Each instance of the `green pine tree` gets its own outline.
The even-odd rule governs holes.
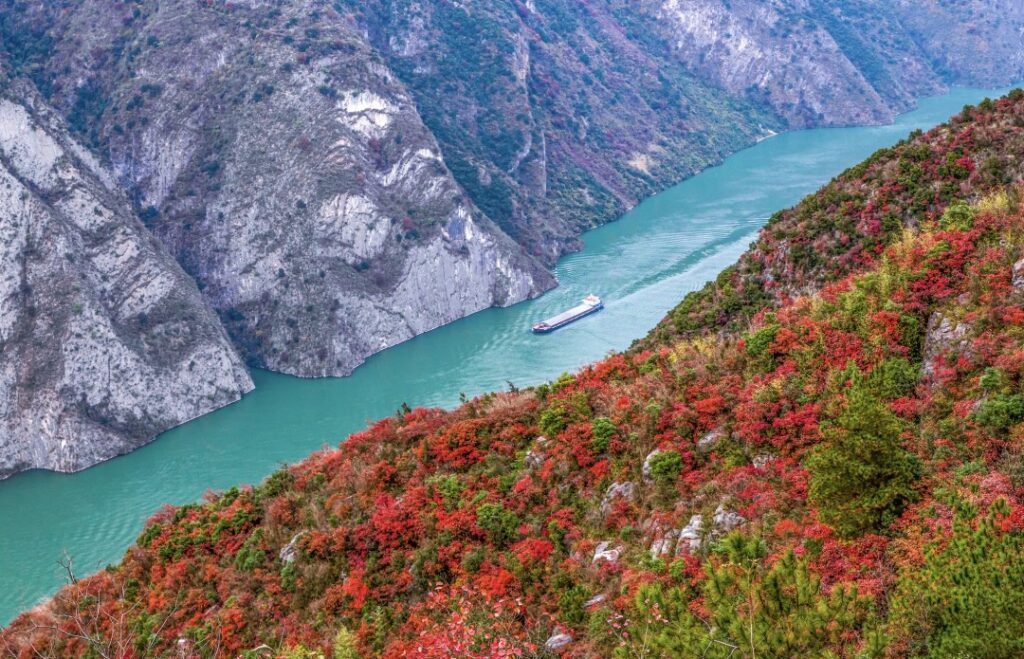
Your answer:
[[[768,566],[766,546],[759,538],[735,533],[723,540],[719,550],[724,560],[707,565],[707,576],[700,593],[710,616],[705,620],[695,616],[688,605],[695,592],[653,584],[641,587],[635,600],[628,642],[617,651],[620,657],[768,658],[823,656],[880,657],[885,645],[883,637],[876,630],[872,599],[858,595],[855,588],[838,585],[826,592],[818,575],[811,571],[805,558],[799,558],[790,552]]]
[[[844,537],[853,537],[866,532],[884,532],[889,525],[917,495],[914,486],[920,470],[919,460],[902,447],[902,423],[884,402],[860,381],[855,381],[848,393],[846,406],[833,425],[825,431],[825,443],[810,455],[806,464],[810,472],[809,499],[818,508],[820,518]]]
[[[909,652],[915,656],[942,657],[971,657],[998,659],[1024,656],[1024,536],[1019,531],[1000,531],[998,520],[1009,512],[1004,502],[999,499],[987,516],[974,523],[975,512],[969,507],[958,514],[951,537],[940,540],[926,549],[924,566],[903,571],[891,602],[889,627],[894,636],[907,640]]]

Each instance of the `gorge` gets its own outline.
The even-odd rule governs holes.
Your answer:
[[[874,150],[896,142],[912,130],[930,128],[964,106],[1002,92],[958,89],[945,95],[920,101],[920,107],[886,126],[803,130],[777,135],[731,157],[724,162],[647,201],[618,221],[584,235],[585,250],[562,259],[556,271],[562,286],[541,298],[505,309],[487,310],[374,356],[349,379],[305,380],[255,370],[256,390],[239,403],[164,434],[158,442],[73,476],[34,471],[0,482],[0,619],[5,622],[55,589],[64,579],[56,561],[66,549],[82,574],[116,561],[141,530],[145,517],[164,503],[183,504],[195,501],[206,490],[258,482],[280,463],[294,461],[323,445],[333,445],[364,426],[367,420],[392,414],[402,404],[448,407],[458,402],[460,391],[469,395],[538,383],[624,348],[651,328],[687,293],[735,261],[771,213],[792,204]],[[599,315],[550,336],[536,337],[528,333],[528,325],[591,291],[602,293],[609,307]]]
[[[28,207],[7,203],[0,228],[14,236],[34,222],[92,227],[81,240],[66,240],[65,258],[15,266],[54,242],[49,235],[22,240],[0,285],[0,357],[21,366],[0,378],[0,478],[28,468],[74,471],[145,444],[161,431],[237,399],[251,384],[239,364],[305,377],[346,376],[372,354],[474,312],[535,297],[556,284],[550,270],[559,256],[580,246],[579,235],[763,137],[785,129],[887,122],[919,98],[956,84],[997,86],[1024,74],[1019,34],[1024,18],[1018,2],[904,2],[789,0],[768,4],[751,0],[569,2],[543,0],[460,3],[443,0],[372,1],[173,0],[146,2],[2,0],[0,7],[0,75],[10,127],[25,113],[69,153],[86,154],[94,173],[65,177]],[[84,263],[143,245],[148,273],[164,272],[162,304],[130,304],[140,264]],[[63,205],[100,179],[117,221],[89,226],[91,208]],[[63,352],[93,315],[111,321],[108,336]],[[25,161],[23,145],[7,143],[4,158]],[[120,365],[121,375],[96,374],[93,364]],[[129,224],[136,240],[110,239]],[[32,295],[32,291],[74,290],[74,295]],[[190,336],[182,328],[192,318],[199,330]]]

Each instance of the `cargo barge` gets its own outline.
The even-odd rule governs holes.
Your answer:
[[[582,299],[581,304],[532,326],[533,333],[549,333],[596,312],[603,308],[603,301],[597,296],[591,294]]]

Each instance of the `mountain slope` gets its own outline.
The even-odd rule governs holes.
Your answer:
[[[275,474],[261,486],[214,495],[206,503],[161,511],[118,566],[65,588],[52,602],[22,616],[0,638],[9,653],[75,656],[87,653],[198,656],[279,655],[490,656],[1017,656],[1024,633],[1024,486],[1020,440],[1024,427],[1024,215],[1020,186],[1024,138],[1024,92],[970,109],[943,126],[879,153],[774,220],[744,260],[779,264],[774,284],[791,295],[748,301],[748,323],[720,327],[734,307],[686,325],[687,338],[662,333],[643,350],[609,359],[531,390],[485,395],[454,410],[402,410],[345,442]],[[790,223],[822,217],[835,228],[809,237],[859,257],[804,262],[778,235]],[[865,211],[882,199],[893,218],[880,234]],[[993,177],[993,158],[1007,165]]]
[[[923,136],[915,135],[890,149],[881,150],[793,208],[772,216],[755,246],[699,293],[686,297],[637,347],[647,347],[714,328],[740,330],[764,306],[777,306],[873,262],[886,246],[901,237],[903,229],[916,229],[924,221],[936,219],[954,199],[976,199],[994,189],[1021,181],[1022,167],[1015,143],[1021,121],[1014,113],[994,113],[993,101],[986,101]]]
[[[0,92],[0,346],[0,478],[31,467],[71,472],[136,448],[159,432],[236,400],[254,386],[220,324],[185,273],[138,221],[109,173],[68,136],[59,118],[42,104],[29,86],[14,84]]]

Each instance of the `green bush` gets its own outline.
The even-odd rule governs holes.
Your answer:
[[[359,659],[359,654],[357,650],[357,645],[355,635],[346,628],[341,626],[338,631],[333,640],[332,659]]]
[[[592,440],[592,447],[595,453],[602,454],[608,450],[610,439],[618,432],[618,428],[606,417],[596,417],[591,424]]]
[[[1024,396],[1017,394],[1010,395],[1004,394],[983,401],[972,416],[977,423],[995,432],[1005,432],[1012,425],[1024,420]]]
[[[441,496],[444,501],[444,506],[446,510],[453,510],[458,507],[464,487],[462,483],[456,475],[440,475],[432,478],[428,481],[436,490]]]
[[[589,597],[589,590],[586,586],[577,584],[566,590],[561,593],[558,600],[559,618],[562,622],[573,626],[582,624],[586,619],[586,612],[584,605]]]
[[[239,570],[245,572],[251,572],[264,560],[265,554],[260,547],[263,540],[263,529],[256,529],[244,543],[235,556],[235,567]]]
[[[644,631],[630,636],[615,652],[614,656],[746,658],[763,657],[832,657],[831,649],[843,648],[842,656],[881,657],[885,646],[884,638],[876,631],[872,598],[859,596],[855,588],[837,585],[827,590],[818,575],[811,570],[806,557],[796,557],[791,551],[770,564],[763,540],[736,533],[724,539],[718,548],[723,560],[706,565],[707,578],[698,593],[686,587],[669,587],[657,582],[640,586],[629,615],[629,629]],[[698,618],[689,608],[696,595],[701,595],[708,618]]]
[[[499,545],[506,544],[518,536],[519,517],[512,511],[505,509],[501,503],[487,503],[480,505],[477,509],[477,524],[486,531],[494,542]]]
[[[539,421],[539,426],[541,433],[550,438],[557,436],[567,425],[566,416],[564,410],[550,406],[541,413]]]
[[[775,339],[776,334],[781,327],[777,324],[773,323],[763,327],[752,334],[747,335],[745,342],[747,354],[752,357],[760,357],[766,353]]]
[[[674,482],[678,477],[682,470],[683,465],[681,456],[678,452],[671,450],[667,450],[656,454],[650,458],[650,473],[652,478],[655,482],[665,484]]]
[[[1024,537],[1019,532],[999,530],[999,518],[1010,513],[1004,501],[998,500],[987,515],[975,524],[976,512],[968,507],[958,513],[951,536],[926,547],[924,565],[903,571],[892,599],[889,618],[890,636],[909,639],[908,655],[934,657],[978,657],[1007,658],[1024,656]]]
[[[949,205],[943,214],[940,219],[940,227],[945,230],[950,230],[967,231],[973,226],[974,216],[974,211],[969,205],[962,201],[958,201]]]
[[[881,399],[890,400],[911,394],[919,378],[919,369],[903,358],[894,358],[886,361],[876,367],[866,379],[866,387],[877,394]]]

